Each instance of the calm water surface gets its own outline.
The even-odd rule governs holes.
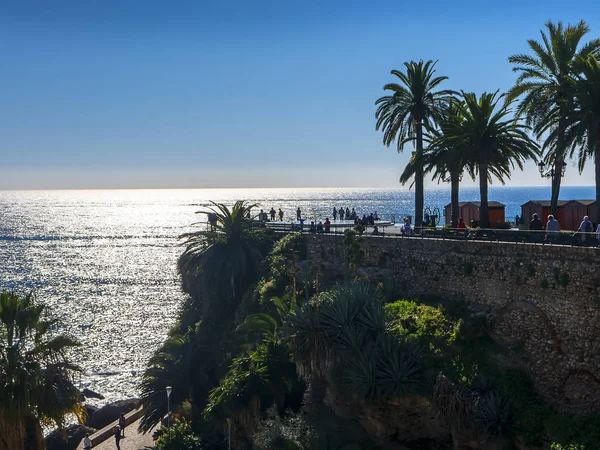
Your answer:
[[[64,330],[80,339],[82,346],[73,357],[86,369],[80,383],[106,396],[106,401],[135,396],[141,372],[152,353],[161,343],[175,320],[178,306],[183,298],[176,268],[176,261],[181,252],[178,235],[194,228],[190,225],[200,218],[193,213],[206,206],[210,200],[229,203],[241,198],[257,203],[266,210],[282,208],[287,218],[295,217],[295,210],[299,205],[307,219],[328,217],[333,206],[355,208],[359,214],[376,212],[383,218],[413,214],[413,192],[397,189],[252,189],[248,190],[111,190],[89,191],[0,191],[0,289],[35,292],[64,320]],[[520,214],[520,205],[531,199],[549,199],[550,188],[491,188],[489,198],[507,204],[507,218]],[[429,189],[426,193],[426,206],[443,208],[449,201],[449,189]],[[594,187],[568,187],[562,189],[562,199],[594,198]],[[478,200],[478,189],[468,188],[461,191],[461,200]]]

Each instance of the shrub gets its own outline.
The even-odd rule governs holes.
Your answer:
[[[305,450],[317,448],[318,442],[317,434],[312,426],[306,422],[303,414],[289,414],[283,417],[279,416],[275,407],[268,409],[268,418],[261,423],[257,431],[252,438],[253,444],[253,448],[257,450]]]
[[[194,434],[189,423],[184,420],[175,420],[170,428],[163,428],[156,442],[156,450],[201,450],[203,448],[200,437]]]

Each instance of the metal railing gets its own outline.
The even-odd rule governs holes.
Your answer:
[[[367,225],[361,227],[357,225],[332,225],[328,231],[324,228],[316,227],[312,228],[305,224],[301,227],[296,224],[286,224],[275,227],[268,227],[275,231],[282,232],[301,232],[305,234],[342,234],[348,229],[352,229],[362,236],[378,236],[394,238],[431,239],[473,241],[507,242],[549,245],[557,245],[597,247],[600,241],[599,236],[596,232],[576,232],[570,231],[550,232],[534,230],[477,228],[458,229],[454,228],[417,228],[406,234],[399,228],[392,225],[379,226]],[[376,226],[378,231],[374,232]]]

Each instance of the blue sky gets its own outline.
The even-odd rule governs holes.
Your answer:
[[[537,38],[546,20],[574,22],[584,19],[592,29],[589,37],[600,37],[600,11],[594,1],[553,1],[454,2],[262,0],[212,1],[22,1],[0,3],[0,86],[0,188],[211,187],[371,186],[394,187],[411,150],[401,154],[381,144],[381,134],[375,131],[374,102],[382,93],[383,84],[392,81],[389,71],[412,59],[436,59],[438,74],[450,76],[444,87],[476,92],[508,90],[515,78],[507,61],[508,55],[527,51],[526,39]],[[511,185],[545,184],[531,164],[524,173],[515,172]],[[581,177],[574,166],[567,170],[565,184],[594,184],[591,164]]]

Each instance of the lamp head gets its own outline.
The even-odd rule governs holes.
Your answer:
[[[544,173],[545,167],[545,162],[544,164],[543,160],[540,160],[538,164],[538,168],[541,175],[545,174]]]
[[[171,386],[167,386],[166,389],[167,397],[170,397],[172,391],[172,387]]]

